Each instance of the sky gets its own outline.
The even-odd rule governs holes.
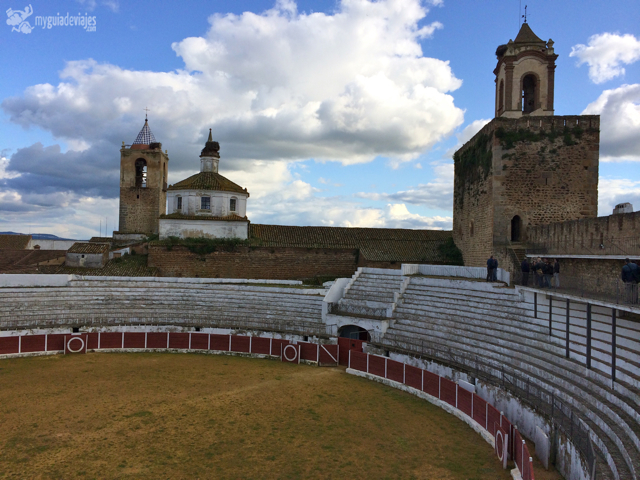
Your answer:
[[[169,154],[169,184],[200,171],[199,155],[210,130],[221,146],[220,173],[251,192],[246,211],[252,223],[368,227],[452,229],[453,152],[494,116],[496,47],[517,36],[526,4],[528,24],[541,39],[553,39],[556,54],[555,115],[601,114],[599,215],[609,215],[616,203],[629,202],[640,209],[640,4],[635,0],[588,2],[569,0],[377,0],[314,0],[154,1],[82,0],[55,1],[2,0],[7,19],[0,26],[0,192],[0,231],[53,234],[68,238],[85,239],[117,230],[120,146],[134,142],[148,112],[150,129]],[[68,18],[67,25],[56,25],[59,17]]]

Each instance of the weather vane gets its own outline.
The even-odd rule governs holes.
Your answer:
[[[524,23],[527,23],[527,7],[529,6],[525,5],[525,7],[524,12],[526,12],[522,16],[524,19]]]

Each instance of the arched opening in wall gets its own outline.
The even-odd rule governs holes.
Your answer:
[[[536,110],[537,98],[536,100],[537,80],[536,76],[532,74],[528,74],[523,78],[522,85],[523,113],[528,114]]]
[[[135,161],[135,186],[141,188],[146,188],[147,184],[147,163],[145,159],[140,158]]]
[[[498,98],[498,114],[501,114],[504,110],[504,81],[500,79]]]
[[[519,242],[521,241],[522,219],[516,214],[511,221],[511,242]]]
[[[339,337],[346,338],[355,339],[365,341],[370,341],[370,335],[368,331],[361,327],[354,325],[345,325],[339,329]]]

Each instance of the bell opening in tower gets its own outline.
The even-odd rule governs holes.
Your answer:
[[[523,109],[523,114],[527,114],[531,113],[536,110],[536,91],[537,81],[535,75],[530,74],[523,77],[522,87]]]
[[[139,188],[147,188],[147,165],[146,160],[142,159],[137,159],[135,162],[135,186]]]

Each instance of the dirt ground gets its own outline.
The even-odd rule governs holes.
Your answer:
[[[488,444],[461,421],[426,402],[403,392],[347,374],[343,369],[284,364],[277,361],[224,356],[185,354],[91,354],[0,360],[0,478],[47,478],[262,479],[334,478],[467,480],[472,479],[509,479]],[[536,480],[559,479],[555,472],[545,472],[537,465]]]

